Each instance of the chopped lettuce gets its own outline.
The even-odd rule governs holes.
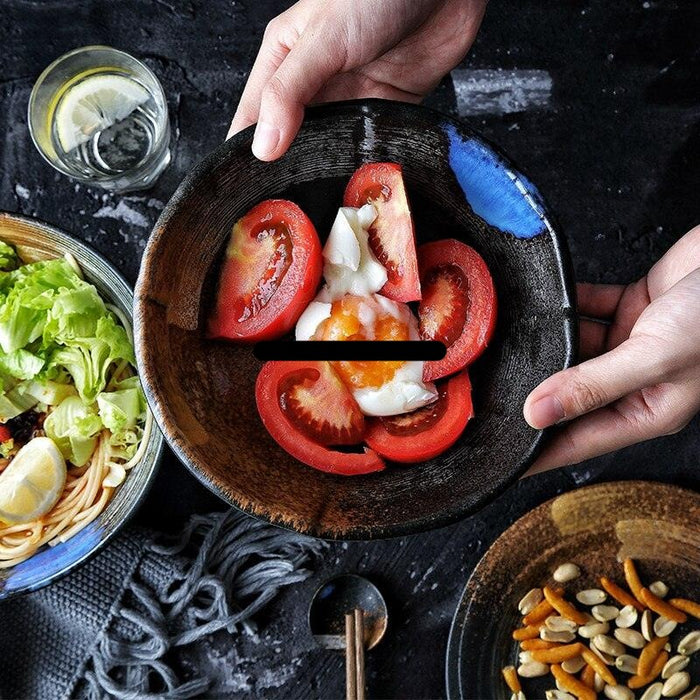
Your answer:
[[[10,271],[16,269],[18,266],[20,261],[14,248],[10,245],[0,240],[0,271]]]
[[[43,331],[44,343],[54,342],[61,344],[70,344],[74,341],[93,337],[96,332],[98,320],[109,315],[102,300],[93,286],[83,282],[81,286],[74,289],[64,291],[56,296],[53,307],[48,311],[46,323]]]
[[[146,413],[146,402],[137,377],[132,377],[119,383],[119,389],[98,394],[97,401],[100,416],[105,427],[111,431],[110,443],[117,455],[127,460],[131,458],[135,452],[142,437],[143,432],[139,424],[144,421]]]
[[[134,456],[143,437],[143,430],[140,426],[133,429],[125,429],[112,434],[109,440],[113,455],[127,461]]]
[[[42,381],[34,381],[27,383],[23,389],[24,393],[31,395],[37,400],[37,402],[46,406],[52,406],[61,403],[64,399],[77,393],[75,387],[72,383],[64,383],[48,380]]]
[[[69,263],[61,259],[28,264],[4,275],[1,286],[5,294],[0,310],[0,347],[7,354],[24,347],[41,337],[51,309],[57,297],[66,291],[74,289],[77,283],[86,284],[75,273]]]
[[[5,423],[9,420],[17,416],[34,407],[38,402],[36,398],[30,394],[26,392],[27,382],[21,382],[14,387],[0,396],[0,423]]]
[[[50,365],[64,367],[72,377],[79,395],[85,400],[91,402],[106,388],[108,370],[113,363],[123,360],[135,365],[133,348],[124,329],[116,324],[112,316],[102,316],[97,323],[94,337],[77,339],[70,344],[56,350],[50,358]]]
[[[112,375],[115,368],[126,369],[135,366],[134,350],[127,333],[108,309],[94,286],[82,278],[75,266],[65,259],[55,259],[22,265],[13,248],[0,241],[0,421],[4,422],[30,409],[48,413],[44,426],[47,433],[57,444],[66,459],[78,466],[85,464],[95,449],[98,434],[106,428],[110,431],[110,442],[116,455],[129,459],[135,452],[142,437],[147,408],[137,376],[116,382]]]
[[[46,419],[44,423],[44,429],[46,433],[56,444],[66,460],[77,466],[83,466],[90,458],[96,446],[97,437],[103,426],[94,404],[88,405],[77,396],[69,396],[56,406]]]
[[[9,457],[12,452],[14,448],[14,440],[11,438],[1,443],[0,444],[0,457],[5,458]]]
[[[8,354],[0,353],[0,372],[20,380],[33,379],[43,368],[45,362],[44,358],[30,352],[22,347]]]
[[[105,427],[115,433],[123,429],[135,427],[138,421],[143,418],[145,408],[143,404],[143,396],[139,388],[131,388],[101,393],[96,397],[100,416]]]

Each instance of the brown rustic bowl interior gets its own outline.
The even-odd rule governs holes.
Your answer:
[[[216,150],[186,179],[161,216],[147,248],[137,286],[135,307],[137,352],[150,404],[170,444],[194,474],[223,498],[250,513],[317,536],[370,538],[427,529],[465,515],[502,490],[528,466],[542,437],[522,420],[522,404],[529,390],[548,375],[571,362],[575,335],[571,280],[565,248],[551,227],[532,240],[521,240],[489,226],[472,212],[448,162],[444,118],[425,109],[375,101],[313,108],[287,156],[273,163],[259,163],[250,152],[252,130],[245,131]],[[269,436],[259,420],[253,389],[260,366],[250,348],[204,338],[205,319],[211,308],[215,280],[223,248],[235,220],[256,203],[270,197],[286,197],[298,203],[311,218],[323,240],[342,201],[344,186],[357,165],[370,160],[392,160],[403,165],[420,243],[434,238],[459,237],[477,248],[492,269],[499,298],[499,317],[496,335],[487,353],[471,370],[476,416],[454,448],[430,462],[410,467],[391,466],[381,473],[347,479],[312,470],[289,456]]]

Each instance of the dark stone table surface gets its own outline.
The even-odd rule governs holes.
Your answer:
[[[42,218],[76,235],[104,253],[133,283],[151,226],[183,175],[224,137],[266,22],[287,5],[276,0],[0,0],[0,209]],[[459,68],[498,70],[516,77],[527,68],[551,76],[551,94],[520,112],[476,114],[470,118],[474,126],[506,150],[540,187],[567,235],[579,280],[628,283],[643,274],[666,249],[700,219],[700,70],[698,60],[700,6],[696,0],[571,0],[563,4],[537,0],[493,0],[474,48]],[[345,690],[341,658],[315,648],[306,627],[306,608],[312,592],[324,577],[342,571],[361,572],[376,581],[389,598],[391,621],[387,638],[368,658],[369,694],[373,697],[441,697],[444,693],[444,656],[450,621],[470,571],[497,535],[527,510],[560,492],[601,480],[645,478],[700,488],[700,422],[696,419],[683,432],[566,469],[523,480],[476,516],[444,529],[405,538],[371,543],[334,543],[310,580],[284,593],[265,613],[257,636],[217,636],[199,663],[217,676],[213,694],[272,698],[341,696]],[[174,162],[151,191],[118,197],[80,185],[53,171],[35,151],[27,131],[26,106],[33,80],[52,59],[76,46],[101,43],[112,45],[141,57],[159,76],[167,94],[176,141]],[[223,504],[210,494],[168,452],[147,502],[136,517],[139,523],[161,529],[175,529],[189,513],[220,509]],[[446,78],[427,103],[452,114],[459,110],[452,78]]]

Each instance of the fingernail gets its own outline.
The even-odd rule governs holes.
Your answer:
[[[566,416],[562,405],[559,399],[555,396],[544,396],[533,403],[529,409],[529,422],[532,427],[537,428],[543,428],[548,427],[560,421]]]
[[[263,121],[259,121],[257,125],[254,135],[252,147],[253,154],[259,159],[264,159],[274,152],[279,142],[280,136],[280,132],[278,128],[273,125]]]

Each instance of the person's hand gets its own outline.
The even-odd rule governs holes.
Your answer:
[[[275,160],[288,149],[301,124],[305,106],[312,103],[367,97],[379,97],[418,103],[463,57],[471,46],[481,21],[487,0],[325,0],[301,0],[274,19],[267,26],[260,49],[229,131],[229,136],[257,122],[253,145],[253,153],[262,160]]]
[[[563,422],[568,423],[552,439],[528,474],[578,462],[648,439],[677,432],[685,426],[700,409],[700,229],[699,225],[681,238],[652,268],[645,278],[627,286],[581,284],[578,288],[581,346],[582,364],[555,374],[535,388],[525,402],[524,414],[527,421],[533,428],[542,428]]]

